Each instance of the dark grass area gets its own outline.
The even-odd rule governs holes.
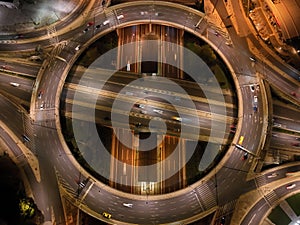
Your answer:
[[[282,209],[280,206],[276,206],[278,207],[275,207],[269,215],[268,217],[271,221],[277,225],[288,225],[291,221],[291,220],[288,216]]]
[[[300,216],[300,193],[299,193],[297,194],[296,194],[286,199],[286,200],[290,206],[296,214],[298,216]]]

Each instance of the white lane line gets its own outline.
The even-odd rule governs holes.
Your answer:
[[[251,224],[256,215],[256,212],[252,217],[248,224],[248,225]]]

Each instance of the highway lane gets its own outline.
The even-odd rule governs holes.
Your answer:
[[[14,132],[16,136],[22,139],[22,135],[26,132],[25,127],[24,120],[26,112],[23,112],[21,108],[20,110],[15,104],[10,101],[5,97],[2,95],[0,95],[1,97],[0,102],[1,108],[1,112],[0,117],[1,115],[1,120]]]
[[[17,59],[4,59],[0,60],[0,71],[4,73],[21,76],[27,77],[33,79],[37,76],[39,70],[41,65],[41,63],[33,62],[29,61],[29,59],[26,59],[21,58]]]
[[[137,116],[141,118],[148,117],[148,119],[159,117],[163,118],[172,123],[174,121],[173,117],[177,115],[174,110],[166,100],[169,100],[181,115],[182,122],[188,126],[193,125],[193,113],[189,110],[187,110],[188,104],[185,104],[185,100],[186,96],[181,97],[181,99],[176,101],[172,100],[177,93],[173,91],[168,94],[168,91],[162,92],[158,89],[157,90],[156,79],[154,85],[156,92],[147,86],[143,87],[147,92],[144,97],[140,87],[132,85],[133,89],[125,93],[117,96],[120,101],[119,106],[128,104],[132,105],[132,111],[131,115],[135,117]],[[109,112],[118,93],[124,86],[125,82],[133,80],[133,77],[129,77],[125,78],[116,76],[117,79],[111,79],[106,84],[102,90],[98,89],[100,83],[95,81],[92,84],[88,79],[81,82],[86,85],[94,86],[94,89],[88,88],[82,85],[75,85],[71,83],[66,83],[65,86],[66,87],[65,92],[67,95],[66,115],[69,116],[72,111],[72,107],[69,107],[68,104],[80,104],[83,108],[78,110],[79,114],[83,120],[93,120],[93,118],[84,118],[84,107],[94,107],[93,98],[98,98],[97,106],[97,111],[104,111]],[[190,94],[189,97],[196,101],[196,107],[199,111],[197,113],[201,122],[201,129],[206,129],[211,126],[209,120],[214,119],[218,123],[224,121],[223,114],[218,115],[219,112],[215,108],[214,116],[208,115],[210,108],[205,101],[203,102],[201,98]],[[75,89],[81,93],[82,97],[72,102]],[[231,125],[235,119],[227,115],[226,118],[226,123]],[[103,121],[106,116],[99,114],[98,120]],[[163,111],[160,116],[154,111],[158,109]],[[140,108],[135,105],[139,102],[144,107]],[[125,116],[130,112],[124,109]],[[231,103],[228,103],[228,109],[232,112],[230,108]],[[193,92],[199,96],[202,92]],[[170,90],[177,90],[169,86]],[[75,83],[77,79],[75,75],[74,79]],[[92,93],[94,97],[90,99]],[[151,86],[151,82],[147,84]],[[214,104],[218,104],[217,100]],[[166,102],[162,101],[163,98]],[[126,85],[127,87],[131,85]]]
[[[277,100],[274,101],[273,110],[273,127],[278,127],[276,128],[284,129],[297,132],[300,132],[299,127],[299,109],[295,107],[297,106],[292,105],[288,105],[283,102],[281,102]]]
[[[1,128],[1,137],[6,139],[4,140],[13,152],[19,161],[20,165],[24,170],[29,181],[31,185],[30,188],[32,189],[35,202],[39,207],[40,210],[45,209],[44,214],[46,220],[51,218],[51,213],[49,207],[51,204],[45,198],[45,196],[51,197],[52,201],[57,200],[60,204],[60,199],[57,192],[57,187],[52,187],[55,182],[51,184],[46,184],[53,189],[48,192],[44,189],[40,187],[41,183],[37,182],[36,178],[32,172],[32,168],[29,166],[28,162],[25,158],[23,153],[17,143]],[[29,143],[24,141],[25,146],[32,149],[35,142],[35,134],[30,125],[30,121],[26,120],[29,118],[24,115],[27,113],[21,111],[17,105],[13,104],[5,98],[1,96],[0,100],[1,108],[1,112],[0,117],[1,121],[5,123],[14,134],[23,142],[22,134],[26,134],[30,139]],[[45,164],[45,168],[39,159],[41,171],[48,171],[51,166]],[[42,185],[45,181],[43,178]],[[55,194],[49,195],[54,192],[56,192]],[[48,159],[46,163],[49,163]]]
[[[168,90],[168,87],[171,88],[171,85],[162,85],[166,89],[162,89],[154,84],[152,81],[143,83],[143,86],[137,86],[138,83],[134,84],[129,84],[127,85],[120,82],[112,82],[108,81],[102,89],[98,86],[101,83],[95,82],[94,84],[85,82],[81,82],[81,84],[66,83],[65,87],[69,90],[76,90],[83,95],[82,99],[78,97],[78,100],[82,100],[84,98],[88,98],[87,94],[91,94],[94,98],[98,96],[106,98],[117,98],[117,96],[121,100],[127,99],[132,105],[140,103],[139,108],[147,105],[147,102],[157,102],[155,107],[165,107],[166,110],[172,107],[167,105],[173,104],[175,108],[178,107],[177,111],[188,113],[183,108],[189,107],[191,101],[195,102],[196,108],[200,111],[206,112],[210,112],[220,116],[223,115],[222,109],[224,103],[227,106],[227,110],[229,115],[225,115],[229,118],[223,118],[233,123],[234,117],[231,115],[234,114],[235,107],[236,106],[229,102],[223,103],[223,102],[219,100],[218,94],[211,93],[210,96],[216,99],[211,99],[208,105],[207,101],[204,96],[198,95],[201,91],[191,93],[192,89],[188,93],[183,95],[182,93],[176,91],[176,89],[172,89]],[[211,111],[211,105],[215,106],[214,107],[213,111]],[[124,86],[126,86],[126,91],[123,90]],[[211,115],[207,115],[208,118],[212,117]],[[93,98],[89,99],[92,103]],[[175,84],[174,87],[178,87]],[[87,89],[88,86],[91,89]],[[182,107],[182,111],[180,110]],[[202,115],[206,115],[205,113]]]
[[[299,101],[299,94],[297,97],[293,96],[292,97],[292,92],[298,93],[299,91],[299,82],[294,80],[289,79],[282,75],[278,76],[274,76],[274,74],[279,73],[274,70],[275,69],[268,67],[265,61],[261,61],[261,63],[257,63],[256,62],[255,67],[260,76],[266,80],[270,85],[272,87],[279,89],[287,95],[294,98],[294,99]],[[281,71],[280,74],[282,73]]]
[[[278,133],[273,133],[272,140],[270,147],[274,149],[284,150],[283,151],[282,153],[286,155],[293,155],[294,152],[295,156],[299,150],[300,144],[299,140],[297,140],[298,136],[290,135],[291,134],[280,133],[276,132]]]
[[[42,178],[40,183],[34,186],[37,190],[34,192],[37,196],[35,200],[40,209],[44,209],[44,216],[45,221],[51,221],[54,216],[56,223],[65,223],[66,219],[64,216],[64,212],[58,186],[56,172],[56,165],[61,165],[64,167],[69,166],[61,159],[60,155],[65,153],[55,149],[56,144],[57,140],[57,132],[49,124],[35,123],[33,126],[34,131],[37,135],[34,139],[36,144],[35,145],[36,153],[40,164],[41,178]],[[55,161],[57,158],[57,162],[53,163],[53,159]],[[50,157],[52,160],[48,161]]]
[[[2,94],[5,94],[19,99],[21,103],[28,106],[29,107],[32,91],[32,86],[33,88],[34,81],[22,77],[18,77],[11,75],[5,74],[0,72],[0,87]]]
[[[205,95],[210,95],[212,105],[216,104],[215,113],[220,112],[217,107],[223,105],[219,100],[224,98],[227,116],[234,117],[236,108],[235,101],[235,94],[231,91],[224,89],[222,91],[224,96],[220,97],[217,88],[212,87],[208,84],[198,82],[198,84],[184,80],[168,78],[168,81],[159,79],[160,78],[146,76],[141,78],[139,74],[135,74],[116,72],[105,84],[102,88],[107,91],[113,91],[117,92],[122,90],[126,84],[126,90],[127,90],[125,94],[129,96],[135,93],[135,96],[141,98],[143,95],[143,100],[147,99],[150,100],[156,96],[157,99],[162,98],[166,95],[166,99],[175,104],[186,106],[185,101],[190,99],[202,105],[198,107],[208,111],[210,110]],[[89,84],[89,86],[95,88],[95,91],[104,84],[105,79],[106,76],[110,76],[111,71],[106,71],[99,68],[83,69],[77,66],[76,72],[72,71],[72,79],[67,78],[67,81],[76,84],[80,82]],[[185,90],[185,93],[176,93],[176,86],[177,84]],[[170,83],[169,80],[175,82],[175,84]],[[163,97],[158,97],[161,93]],[[134,81],[139,78],[138,82]],[[71,88],[76,86],[70,85]],[[164,92],[159,88],[163,88]],[[173,99],[169,97],[173,95]],[[83,73],[85,77],[82,77]]]
[[[260,221],[267,216],[267,214],[274,206],[275,205],[280,203],[280,199],[286,197],[290,194],[294,193],[299,192],[300,188],[300,181],[293,181],[295,182],[290,182],[286,184],[280,186],[271,190],[260,199],[251,209],[247,215],[245,215],[241,224],[249,225],[254,224],[259,224]],[[286,187],[291,184],[296,184],[296,187],[292,189],[288,190],[287,191]]]

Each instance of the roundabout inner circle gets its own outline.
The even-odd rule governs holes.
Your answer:
[[[231,142],[233,136],[232,127],[237,122],[235,118],[235,105],[228,101],[228,90],[221,87],[220,82],[210,68],[200,57],[184,46],[169,41],[142,39],[120,45],[95,58],[88,66],[75,65],[67,79],[61,100],[61,119],[66,141],[75,157],[83,167],[93,176],[104,183],[119,190],[133,194],[162,194],[172,192],[183,188],[197,181],[203,177],[216,165],[226,151]],[[169,77],[162,73],[163,69],[154,73],[144,73],[140,70],[130,71],[129,67],[141,68],[143,62],[154,62],[158,64],[158,68],[170,65],[180,71],[181,76],[177,78]],[[159,46],[158,55],[171,49],[177,49],[170,54],[177,57],[158,57],[150,52]],[[141,57],[131,57],[131,61],[119,59],[124,55],[132,53],[133,48],[139,53],[143,52]],[[111,64],[106,60],[111,59]]]

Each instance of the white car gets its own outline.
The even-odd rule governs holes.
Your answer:
[[[124,15],[120,14],[122,15],[118,15],[117,18],[119,20],[124,18]]]
[[[159,114],[163,114],[163,111],[158,109],[153,109],[153,111]]]
[[[14,86],[15,87],[19,87],[21,85],[19,83],[11,82],[10,81],[10,85]]]
[[[269,175],[268,174],[267,178],[273,178],[278,176],[278,174],[277,173],[273,173]]]
[[[286,189],[290,190],[291,189],[295,188],[296,186],[296,184],[291,184],[287,186],[286,185]]]
[[[43,101],[40,106],[40,110],[43,110],[45,105],[45,103]]]
[[[132,208],[133,206],[133,204],[131,203],[123,203],[124,208],[125,207]]]
[[[258,101],[258,100],[257,96],[254,96],[254,103],[257,103]]]
[[[103,23],[103,25],[107,25],[110,21],[109,20],[105,20]]]
[[[77,45],[75,48],[76,52],[77,51],[80,49],[80,45]]]

